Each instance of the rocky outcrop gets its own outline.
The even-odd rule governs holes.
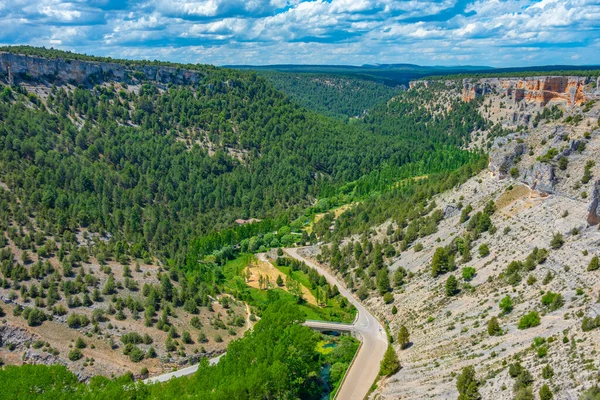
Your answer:
[[[447,204],[444,209],[444,218],[447,219],[459,214],[460,212],[460,210],[456,205],[452,204]]]
[[[129,65],[118,63],[44,58],[42,57],[22,55],[12,53],[0,52],[0,74],[6,76],[10,83],[29,80],[41,80],[54,83],[91,84],[101,83],[106,80],[129,83],[141,80],[149,80],[164,84],[194,84],[199,82],[203,76],[202,72],[157,65]]]
[[[534,103],[540,106],[544,106],[551,102],[559,102],[569,106],[579,105],[596,94],[590,92],[586,94],[585,87],[589,80],[587,77],[563,76],[541,76],[539,77],[515,78],[485,78],[477,79],[467,78],[463,80],[463,90],[462,95],[463,101],[467,102],[491,92],[496,92],[502,95],[505,95],[515,103],[523,101],[530,103]]]
[[[531,189],[544,194],[549,194],[554,192],[554,185],[556,184],[556,180],[554,168],[555,167],[550,164],[538,162],[531,166],[531,168],[525,172],[524,181]]]
[[[588,209],[589,213],[587,218],[587,222],[590,226],[594,226],[600,224],[600,180],[594,184],[594,186],[591,197],[592,201]]]
[[[23,348],[26,344],[38,339],[38,337],[32,334],[21,328],[12,325],[8,323],[0,326],[0,346],[4,346],[7,344],[14,344],[18,348]]]
[[[516,158],[520,156],[525,152],[526,148],[524,144],[519,142],[513,138],[505,137],[500,137],[495,139],[494,143],[490,152],[490,159],[488,167],[493,176],[498,177],[498,179],[504,179],[508,174],[511,166],[514,162]]]

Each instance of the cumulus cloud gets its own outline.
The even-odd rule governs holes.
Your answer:
[[[30,44],[116,57],[163,59],[183,62],[225,64],[311,63],[344,63],[348,64],[409,62],[427,65],[442,64],[450,65],[467,64],[506,66],[571,63],[600,64],[598,32],[600,28],[600,5],[597,0],[405,0],[70,0],[0,0],[0,43],[5,44]]]

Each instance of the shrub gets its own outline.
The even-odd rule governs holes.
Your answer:
[[[122,335],[120,339],[123,344],[138,344],[143,342],[143,339],[141,335],[136,332],[131,332],[126,334]]]
[[[450,297],[456,295],[458,292],[458,282],[454,276],[455,275],[450,275],[447,279],[445,283],[445,288],[446,296]]]
[[[71,313],[67,319],[67,325],[71,328],[78,328],[87,326],[90,322],[88,317],[86,315],[82,315],[74,313]]]
[[[537,311],[531,311],[531,312],[523,316],[519,321],[518,325],[518,329],[526,329],[540,325],[541,320],[539,315]]]
[[[550,244],[551,248],[557,250],[555,249],[559,249],[563,246],[564,242],[564,238],[562,234],[558,232],[554,234]]]
[[[490,253],[490,251],[488,245],[484,243],[479,246],[478,251],[481,258],[488,256]]]
[[[513,303],[512,298],[508,295],[507,295],[503,298],[502,298],[499,304],[499,307],[504,315],[510,313],[513,309]]]
[[[82,349],[86,347],[87,347],[87,345],[84,340],[80,337],[76,340],[75,347],[75,348]]]
[[[77,361],[83,357],[83,355],[80,349],[78,348],[74,348],[76,349],[71,350],[68,355],[69,360],[73,361]]]
[[[599,258],[598,256],[594,256],[591,260],[587,268],[588,271],[595,271],[599,269],[600,265]]]
[[[542,369],[542,377],[547,380],[552,378],[554,374],[554,371],[552,367],[548,364]]]
[[[475,374],[475,370],[473,366],[466,366],[457,377],[456,386],[459,393],[458,400],[476,400],[482,398],[478,391],[480,383],[476,378]]]
[[[393,302],[394,301],[394,297],[392,293],[388,292],[384,294],[383,299],[386,304],[389,304]]]
[[[555,293],[548,290],[542,297],[541,301],[543,306],[547,308],[550,311],[554,311],[560,308],[564,305],[564,300],[563,296],[559,293]]]
[[[465,267],[463,268],[462,269],[462,277],[464,281],[471,281],[476,274],[476,272],[475,268],[471,267]]]
[[[502,331],[502,330],[499,324],[497,317],[492,317],[488,323],[487,330],[488,328],[488,334],[491,336],[497,336],[501,335]]]
[[[521,364],[517,362],[510,365],[508,370],[509,374],[512,378],[515,378],[520,375],[523,370],[523,368]]]
[[[193,341],[189,332],[188,331],[184,331],[182,334],[182,341],[187,344],[193,344]]]
[[[144,359],[144,355],[143,351],[136,346],[133,346],[129,353],[129,357],[131,361],[136,363],[140,362]]]
[[[582,329],[585,333],[586,332],[593,330],[599,327],[600,327],[600,316],[596,316],[595,318],[589,317],[588,318],[587,316],[583,318],[582,323]]]

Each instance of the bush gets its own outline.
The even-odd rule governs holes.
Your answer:
[[[83,357],[83,355],[80,349],[76,348],[72,350],[71,350],[68,355],[69,360],[73,361],[77,361]]]
[[[87,326],[90,322],[88,317],[86,315],[82,315],[74,313],[70,314],[67,320],[67,325],[71,328],[78,328]]]
[[[46,314],[42,310],[35,308],[26,307],[22,312],[23,319],[26,319],[29,326],[38,326],[42,324],[47,318]]]
[[[595,271],[599,269],[600,265],[599,258],[598,256],[594,256],[591,260],[587,268],[588,271]]]
[[[562,234],[557,232],[558,233],[555,233],[551,241],[550,245],[552,249],[559,249],[563,246],[564,242],[564,238]]]
[[[487,330],[488,328],[488,334],[491,336],[498,336],[502,334],[502,330],[499,324],[497,317],[492,317],[488,323]]]
[[[583,318],[582,323],[582,329],[585,333],[586,332],[593,330],[599,327],[600,327],[600,316],[596,316],[595,318],[589,317],[588,318],[587,316]]]
[[[75,347],[75,348],[82,349],[87,347],[87,345],[84,340],[80,337],[76,340]]]
[[[468,282],[471,281],[476,274],[476,272],[475,268],[471,267],[466,267],[462,268],[462,276],[463,280]]]
[[[191,336],[189,332],[188,331],[184,331],[182,334],[182,341],[186,344],[193,344],[193,341]]]
[[[392,303],[394,301],[394,297],[392,293],[388,292],[384,294],[383,299],[386,304]]]
[[[143,339],[141,335],[136,332],[131,332],[126,334],[122,335],[120,339],[123,344],[139,344],[143,342]]]
[[[554,371],[552,367],[548,364],[542,369],[542,377],[547,380],[552,378],[554,374]]]
[[[144,355],[143,351],[136,346],[133,346],[129,353],[129,357],[131,361],[136,363],[140,362],[144,359]]]
[[[560,308],[564,305],[564,300],[563,296],[559,293],[554,293],[548,290],[542,297],[541,301],[543,306],[547,308],[550,311],[554,311]]]
[[[479,246],[478,251],[481,258],[488,256],[490,253],[490,251],[488,245],[484,243]]]
[[[523,368],[521,364],[519,363],[514,363],[510,365],[509,368],[508,372],[510,377],[515,378],[520,375],[523,370]]]
[[[447,279],[445,283],[445,288],[446,296],[452,297],[458,293],[458,282],[454,276],[455,275],[450,275]]]
[[[539,315],[537,311],[532,311],[521,318],[518,324],[518,329],[526,329],[540,325],[541,320]]]
[[[502,314],[509,314],[513,309],[513,303],[512,298],[508,295],[507,295],[503,298],[502,298],[499,304],[499,308],[502,310]]]

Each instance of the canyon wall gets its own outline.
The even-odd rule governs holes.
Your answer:
[[[590,80],[586,77],[562,76],[542,76],[538,77],[516,78],[483,78],[477,79],[467,78],[463,80],[463,86],[462,97],[465,102],[471,101],[476,98],[492,92],[497,94],[504,95],[515,103],[523,101],[536,104],[540,106],[544,106],[551,102],[559,102],[569,107],[579,105],[587,100],[590,96],[586,92],[586,85]]]
[[[10,83],[31,80],[42,80],[54,83],[91,84],[98,83],[108,80],[123,82],[131,82],[137,80],[150,80],[165,84],[194,84],[199,82],[203,76],[202,72],[171,67],[155,65],[131,66],[119,63],[72,60],[67,60],[58,58],[54,59],[3,52],[0,52],[0,73],[8,78]]]

